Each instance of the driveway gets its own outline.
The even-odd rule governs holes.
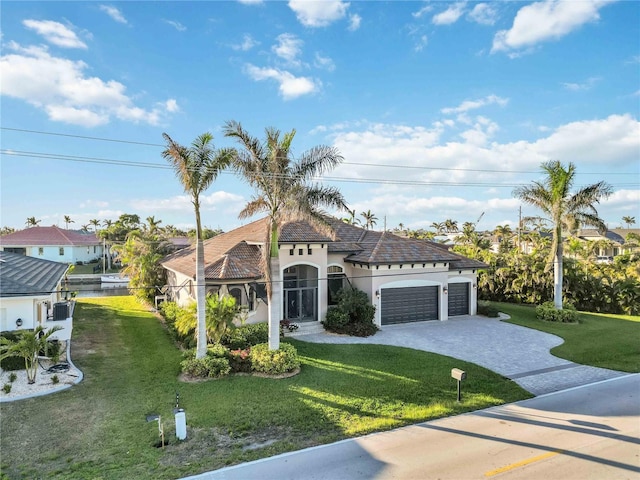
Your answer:
[[[480,316],[464,316],[452,318],[446,321],[432,321],[386,326],[372,337],[363,338],[327,333],[321,333],[295,336],[300,340],[318,343],[333,343],[340,344],[357,343],[380,344],[413,348],[461,359],[484,367],[513,380],[532,394],[539,395],[626,375],[622,372],[577,364],[554,356],[549,353],[550,349],[563,343],[563,339],[554,335]]]

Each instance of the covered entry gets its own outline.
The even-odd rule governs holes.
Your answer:
[[[448,284],[448,316],[452,316],[469,315],[469,289],[470,283],[465,282],[463,283],[452,283]]]
[[[386,288],[381,289],[381,325],[413,322],[431,320],[438,320],[439,316],[438,314],[439,306],[438,298],[439,286],[416,286],[418,287]]]
[[[283,308],[284,318],[288,320],[301,322],[317,320],[318,304],[318,269],[309,265],[296,265],[285,269],[283,273],[284,277]]]

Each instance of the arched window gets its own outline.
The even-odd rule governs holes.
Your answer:
[[[234,297],[236,301],[236,305],[239,306],[243,305],[242,300],[242,288],[238,287],[239,286],[229,287],[229,294],[233,297]]]

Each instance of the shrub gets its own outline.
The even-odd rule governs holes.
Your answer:
[[[485,317],[495,318],[499,317],[499,310],[495,307],[490,304],[482,302],[483,303],[478,303],[477,312],[480,315],[487,316]]]
[[[176,327],[175,322],[181,314],[184,315],[183,311],[184,309],[178,306],[177,302],[163,302],[159,308],[160,312],[163,316],[168,330],[174,340],[185,348],[190,349],[195,347],[197,342],[195,338],[192,334],[181,334]]]
[[[17,375],[16,374],[12,372],[9,376],[9,381],[13,383],[17,378]]]
[[[226,332],[221,338],[220,343],[232,350],[245,349],[259,344],[268,342],[268,325],[265,321],[261,323],[244,325],[232,330]]]
[[[53,384],[58,384],[59,382],[60,381],[58,376],[57,375],[53,375],[51,379]]]
[[[268,343],[262,343],[253,347],[250,352],[250,357],[253,371],[275,375],[288,372],[298,368],[300,364],[297,351],[293,345],[286,343],[281,343],[279,350],[269,350]]]
[[[47,342],[43,349],[42,348],[38,355],[49,357],[53,363],[57,363],[59,361],[62,349],[60,342],[56,340],[52,340]]]
[[[207,378],[217,378],[225,376],[229,374],[231,370],[229,362],[226,358],[218,358],[207,355],[204,358],[198,359],[193,358],[182,361],[181,364],[182,372],[196,377]]]
[[[25,364],[24,359],[18,357],[9,357],[0,359],[0,368],[5,371],[25,370]],[[0,338],[4,338],[10,341],[18,341],[18,336],[16,332],[3,332],[0,336]]]
[[[242,372],[247,373],[251,371],[251,360],[250,356],[251,348],[243,349],[231,350],[229,353],[229,363],[231,367],[231,372]]]
[[[3,385],[3,390],[6,394],[10,393],[11,389],[12,389],[12,385],[9,383]]]
[[[337,305],[328,310],[325,320],[322,323],[326,330],[337,333],[341,333],[363,337],[372,335],[376,333],[378,329],[373,322],[375,314],[375,306],[371,304],[366,294],[357,288],[349,287],[340,290],[337,294]]]
[[[552,322],[567,323],[578,323],[578,313],[574,307],[570,304],[565,303],[562,310],[556,309],[553,302],[546,302],[536,307],[536,316],[539,320]]]
[[[207,350],[207,355],[214,358],[228,358],[229,353],[229,349],[223,345],[218,343],[208,345]]]

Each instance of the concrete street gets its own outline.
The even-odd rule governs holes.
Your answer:
[[[312,448],[223,469],[188,478],[193,480],[272,479],[284,480],[429,479],[479,479],[498,478],[521,479],[640,479],[640,374],[632,374],[515,403],[322,446]]]

